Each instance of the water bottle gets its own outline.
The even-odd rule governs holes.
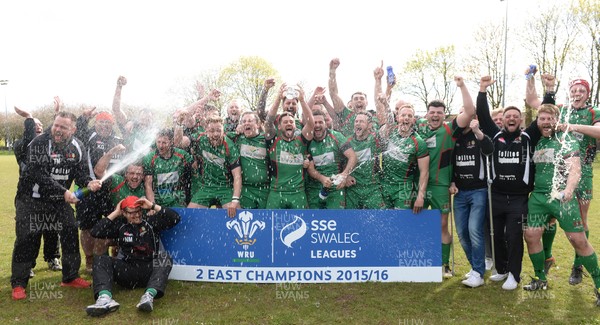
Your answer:
[[[88,196],[91,191],[90,190],[88,187],[82,187],[84,188],[80,188],[75,191],[74,194],[77,198],[78,200],[82,200],[84,197]]]
[[[535,64],[531,64],[529,67],[529,70],[527,74],[526,75],[526,80],[528,80],[532,78],[537,71],[537,66]]]
[[[336,175],[332,175],[330,178],[332,182],[332,187],[337,187],[344,179],[341,175],[337,174]],[[327,199],[330,190],[331,189],[326,187],[322,186],[320,191],[319,194],[320,199],[325,200]]]
[[[392,66],[387,66],[387,81],[389,85],[391,85],[395,82],[394,81],[395,78]]]
[[[319,194],[319,198],[322,200],[326,200],[328,196],[329,192],[329,188],[322,186],[320,191]]]

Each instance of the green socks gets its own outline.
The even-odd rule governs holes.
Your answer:
[[[446,244],[442,243],[442,264],[445,265],[449,265],[449,261],[450,255],[451,244]]]
[[[583,264],[580,259],[581,258],[576,252],[575,254],[575,258],[573,264],[574,267],[579,267]],[[589,238],[589,230],[585,230],[586,238],[590,239]]]
[[[553,243],[556,233],[556,224],[554,224],[545,229],[543,234],[542,236],[542,240],[543,248],[545,255],[546,259],[551,258],[552,256],[552,247]]]
[[[112,298],[112,293],[110,291],[106,290],[101,290],[98,294],[98,296],[104,295],[105,294]]]
[[[544,271],[545,255],[543,250],[541,251],[533,254],[529,254],[529,256],[532,262],[536,277],[537,277],[541,280],[546,280],[546,275]]]
[[[594,251],[594,253],[588,256],[579,256],[579,258],[578,258],[581,263],[590,274],[594,282],[596,288],[600,288],[600,269],[598,265],[598,261],[596,253]]]
[[[148,293],[154,297],[157,295],[157,290],[153,288],[147,288],[146,291]]]

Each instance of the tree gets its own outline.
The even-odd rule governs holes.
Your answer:
[[[454,82],[454,77],[456,73],[455,60],[455,51],[454,46],[439,47],[431,52],[418,50],[413,57],[407,62],[399,80],[402,80],[398,87],[407,94],[415,97],[422,102],[425,107],[430,100],[437,99],[444,101],[446,104],[446,114],[450,113],[451,108],[456,88]]]
[[[265,81],[269,76],[278,80],[278,72],[264,58],[253,56],[249,57],[241,57],[236,61],[227,66],[220,71],[217,83],[218,87],[222,94],[222,99],[226,102],[236,98],[241,99],[248,108],[255,110]]]
[[[478,83],[483,74],[491,76],[496,82],[491,86],[487,88],[487,93],[490,105],[494,109],[499,108],[502,103],[502,99],[507,87],[504,83],[504,39],[496,36],[499,35],[504,35],[504,24],[488,24],[480,26],[474,33],[472,45],[468,48],[465,56],[463,65],[466,72],[465,80],[471,80],[475,83]]]
[[[540,16],[530,22],[525,28],[522,36],[523,48],[528,49],[538,67],[538,71],[552,74],[559,77],[564,72],[565,68],[573,68],[578,47],[575,43],[579,32],[576,24],[572,23],[575,19],[573,13],[562,8],[555,4],[550,6],[546,5],[538,11]],[[560,86],[560,78],[557,79],[556,91]]]
[[[587,60],[583,60],[586,67],[590,78],[592,93],[592,104],[596,106],[600,105],[600,2],[596,0],[579,0],[573,4],[573,13],[578,19],[586,36],[587,40],[583,42],[587,48],[589,55]]]
[[[180,78],[176,83],[178,86],[170,88],[169,92],[179,103],[180,101],[179,107],[186,107],[198,100],[200,95],[198,89],[199,85],[203,86],[206,92],[212,89],[218,89],[218,78],[220,73],[220,69],[208,69],[195,76],[191,77]]]

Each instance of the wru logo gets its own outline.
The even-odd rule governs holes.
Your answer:
[[[257,240],[252,238],[257,229],[263,230],[265,228],[265,224],[263,221],[255,220],[253,222],[253,213],[246,211],[239,213],[239,221],[235,219],[230,220],[226,223],[227,229],[231,230],[233,228],[236,232],[239,238],[234,239],[238,244],[242,246],[244,250],[248,250],[249,246],[253,245]]]

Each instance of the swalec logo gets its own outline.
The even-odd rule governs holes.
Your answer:
[[[306,234],[307,228],[306,224],[304,220],[298,216],[294,215],[294,220],[290,223],[283,227],[280,232],[280,239],[284,245],[292,249],[292,243],[303,237]]]

